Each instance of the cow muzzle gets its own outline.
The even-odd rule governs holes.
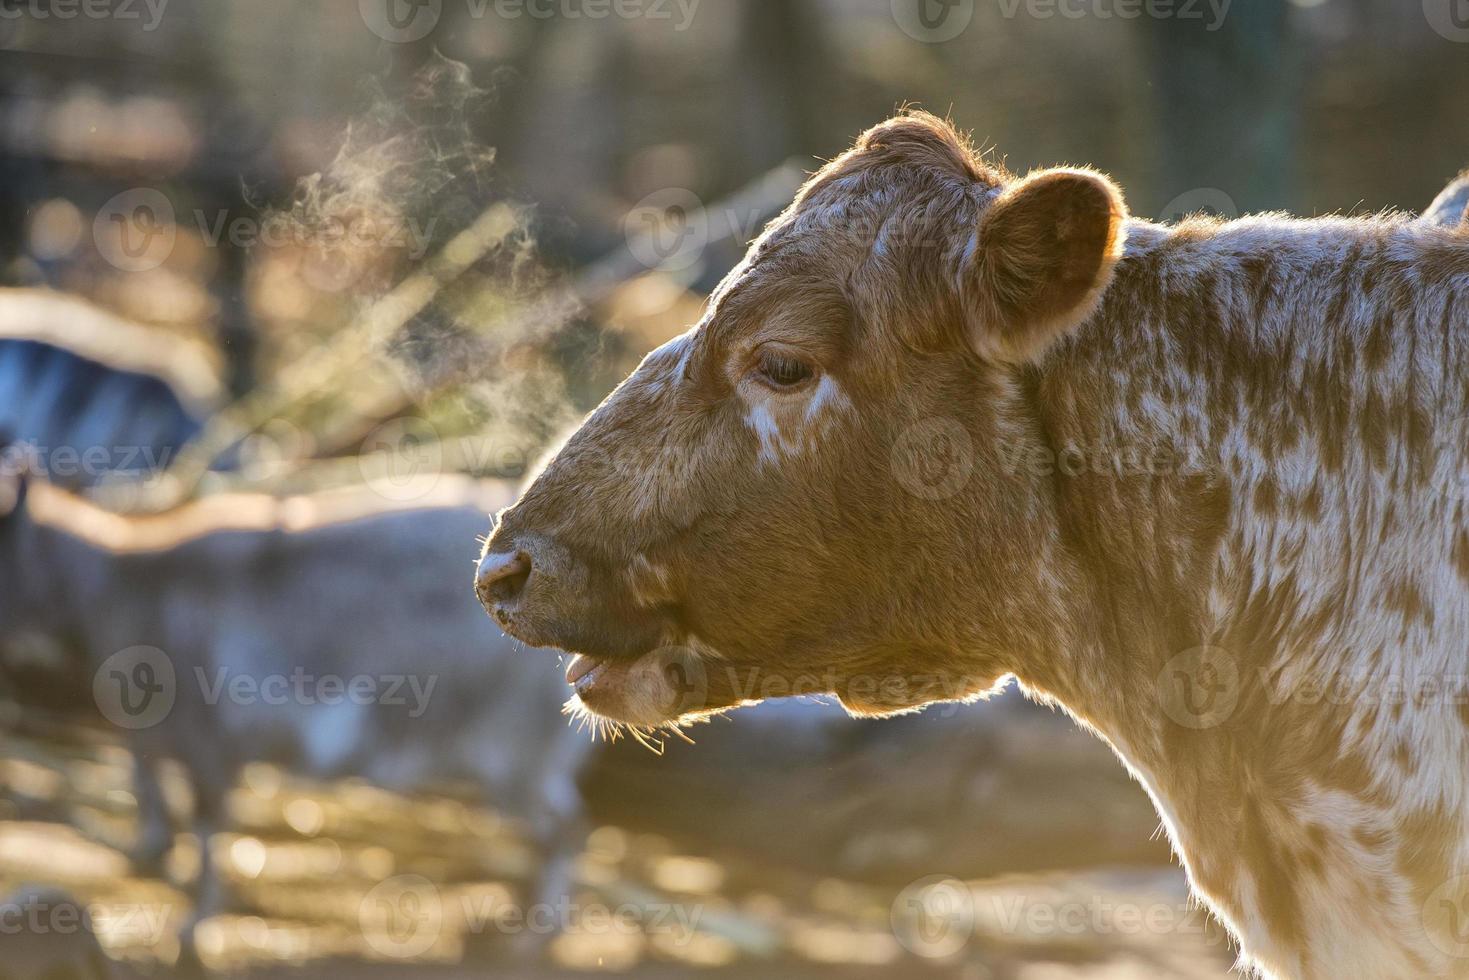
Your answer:
[[[505,632],[531,646],[552,648],[576,654],[567,667],[567,678],[582,709],[604,719],[641,727],[654,727],[712,708],[705,659],[683,643],[676,615],[669,609],[650,608],[634,600],[620,570],[599,559],[587,559],[547,537],[505,533],[503,526],[492,538],[476,569],[475,590],[484,607]]]
[[[594,588],[588,567],[548,538],[532,534],[506,535],[502,529],[493,536],[476,569],[475,592],[486,610],[506,632],[534,646],[565,646],[592,611],[581,607]]]
[[[488,612],[503,625],[509,623],[534,569],[534,559],[522,549],[510,552],[486,553],[477,566],[475,586],[478,597]]]
[[[624,570],[609,559],[565,546],[556,539],[532,534],[504,534],[495,533],[477,566],[474,589],[486,610],[506,632],[530,645],[612,658],[637,656],[665,643],[671,635],[668,611],[642,606],[631,595]]]

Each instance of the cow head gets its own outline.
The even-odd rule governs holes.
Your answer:
[[[713,294],[704,317],[692,330],[652,352],[585,422],[497,524],[480,563],[476,589],[503,629],[530,644],[580,653],[567,672],[585,708],[612,721],[650,727],[777,695],[834,693],[853,714],[883,714],[984,693],[1025,659],[1052,648],[1066,571],[1055,555],[1056,522],[1049,480],[1005,463],[1038,437],[1024,384],[1029,362],[1094,311],[1122,247],[1124,207],[1114,184],[1090,170],[1051,170],[1018,179],[985,165],[946,123],[926,114],[906,114],[874,128],[812,178]]]

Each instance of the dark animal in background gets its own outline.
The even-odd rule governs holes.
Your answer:
[[[34,447],[36,458],[52,482],[71,487],[89,487],[117,471],[146,475],[166,467],[183,444],[200,430],[203,419],[219,405],[220,387],[207,358],[188,341],[128,322],[73,297],[37,290],[0,290],[0,430]]]

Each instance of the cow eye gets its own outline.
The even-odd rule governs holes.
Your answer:
[[[804,361],[786,354],[771,352],[763,352],[760,356],[757,368],[760,377],[769,384],[778,388],[789,388],[800,384],[813,376],[815,370]]]

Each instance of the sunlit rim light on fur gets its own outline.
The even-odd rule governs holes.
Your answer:
[[[595,714],[574,694],[564,703],[562,711],[580,731],[589,732],[594,740],[617,741],[624,733],[656,755],[662,755],[665,749],[664,735],[673,735],[690,744],[696,744],[677,721],[670,721],[657,726],[639,726],[613,720]]]

